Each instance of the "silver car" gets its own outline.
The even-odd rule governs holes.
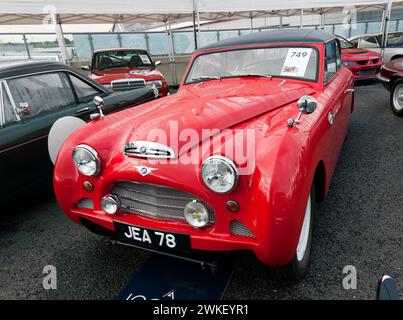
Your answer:
[[[384,63],[394,59],[403,58],[403,32],[392,32],[388,34],[388,38],[387,45],[385,49],[384,58]],[[376,33],[370,34],[356,36],[349,38],[349,41],[359,48],[366,49],[380,53],[381,51],[382,33]]]

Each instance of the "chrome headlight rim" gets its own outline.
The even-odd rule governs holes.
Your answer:
[[[79,144],[73,149],[72,156],[72,160],[78,172],[83,175],[86,176],[90,177],[97,176],[101,170],[101,161],[99,156],[96,150],[93,148],[85,144]],[[89,153],[91,156],[96,165],[96,168],[94,173],[90,175],[88,175],[84,173],[80,170],[78,165],[74,160],[74,155],[76,151],[81,149]]]
[[[233,161],[228,158],[224,156],[218,155],[214,155],[205,159],[202,165],[200,173],[203,181],[206,187],[210,190],[216,193],[221,194],[228,194],[232,192],[237,186],[239,181],[239,173],[238,169]],[[224,163],[233,171],[235,178],[234,182],[232,186],[229,190],[222,192],[212,189],[208,184],[205,179],[205,174],[204,176],[205,169],[208,163],[215,160],[218,160],[223,162]]]

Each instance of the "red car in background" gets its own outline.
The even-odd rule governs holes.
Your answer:
[[[160,97],[168,94],[168,85],[163,75],[156,67],[161,61],[153,62],[148,52],[143,49],[129,49],[119,48],[117,49],[104,49],[95,51],[92,58],[91,66],[83,66],[82,69],[90,72],[89,76],[96,81],[115,91],[120,91],[149,86],[154,86],[158,89]]]
[[[151,102],[89,123],[72,133],[60,149],[54,170],[55,193],[60,206],[71,220],[97,233],[111,236],[122,243],[179,256],[193,250],[217,251],[250,250],[265,264],[274,267],[282,267],[280,275],[299,280],[307,271],[310,259],[313,224],[316,204],[325,199],[347,131],[348,124],[354,101],[353,76],[341,63],[341,48],[335,36],[316,30],[282,30],[256,33],[219,42],[200,49],[193,55],[178,92],[158,102]]]
[[[369,50],[363,49],[358,48],[353,44],[346,39],[340,36],[337,36],[340,42],[342,50],[342,59],[343,65],[352,71],[355,80],[371,79],[375,77],[383,63],[380,54]]]

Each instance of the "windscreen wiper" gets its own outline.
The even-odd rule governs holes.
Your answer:
[[[239,74],[235,76],[240,77],[263,77],[267,78],[272,79],[272,76],[270,75],[264,74],[253,73],[249,74]]]
[[[194,78],[191,80],[195,82],[200,81],[217,80],[221,80],[221,77],[217,76],[201,76],[197,78]]]

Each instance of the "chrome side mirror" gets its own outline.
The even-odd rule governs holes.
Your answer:
[[[316,100],[311,96],[303,96],[298,100],[297,105],[298,110],[306,113],[309,114],[313,113],[316,110],[317,104]]]
[[[155,61],[154,64],[154,66],[157,66],[161,64],[161,61]]]
[[[104,105],[104,100],[99,96],[95,96],[93,100],[94,105],[95,104],[99,111],[99,113],[91,114],[90,116],[91,120],[96,120],[102,117],[104,117],[103,110],[105,103]]]
[[[90,66],[86,65],[82,66],[81,65],[81,69],[86,71],[90,71]]]
[[[296,124],[300,122],[303,113],[310,114],[314,112],[316,110],[317,106],[317,102],[315,98],[311,96],[303,96],[298,100],[297,104],[297,108],[299,112],[297,119],[295,119],[291,118],[287,120],[287,125],[288,127],[292,127]]]
[[[378,283],[376,299],[379,300],[398,300],[398,295],[396,287],[396,280],[386,275],[384,275],[379,281]]]
[[[24,115],[29,115],[31,113],[31,109],[28,103],[26,102],[21,102],[17,107],[17,113],[21,115],[21,114]]]

